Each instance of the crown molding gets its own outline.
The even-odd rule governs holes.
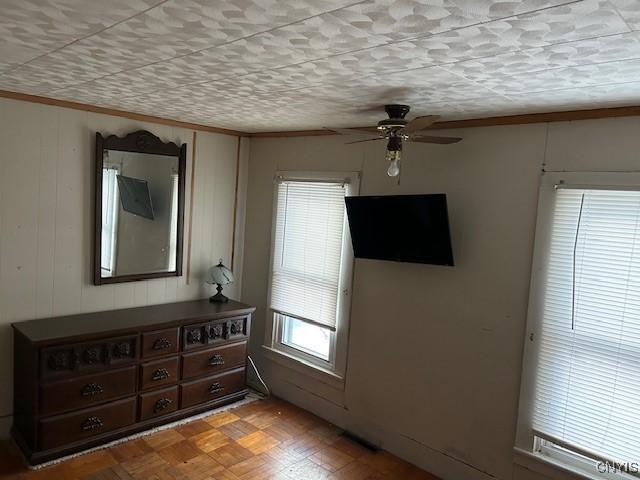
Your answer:
[[[442,129],[467,128],[508,125],[560,122],[632,116],[640,116],[640,106],[626,106],[620,107],[552,112],[539,113],[492,117],[473,119],[446,121],[438,122],[432,125],[429,129]]]
[[[0,90],[0,98],[5,98],[103,114],[152,123],[173,126],[193,130],[241,137],[260,138],[284,138],[288,137],[336,135],[336,133],[325,129],[290,131],[256,132],[251,133],[170,119],[76,102],[15,92]],[[480,118],[437,122],[430,126],[428,130],[453,129],[528,124],[572,121],[635,116],[640,116],[640,106],[625,106],[619,107],[538,113]]]
[[[640,116],[640,106],[625,106],[619,107],[580,110],[501,116],[436,122],[426,130],[456,129],[495,126],[574,121],[619,117]],[[258,132],[248,134],[253,138],[273,138],[307,136],[315,136],[336,135],[331,130],[307,130],[302,131]],[[355,127],[360,129],[369,127]]]
[[[0,98],[4,98],[40,104],[49,105],[78,110],[126,118],[139,121],[172,126],[192,130],[236,136],[251,136],[248,133],[229,129],[215,127],[159,117],[110,108],[96,106],[88,104],[63,100],[40,96],[8,91],[0,90]]]

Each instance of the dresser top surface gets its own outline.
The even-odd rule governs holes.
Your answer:
[[[82,337],[108,335],[112,333],[151,329],[157,327],[158,329],[182,323],[186,321],[197,321],[242,315],[246,315],[253,312],[255,308],[245,304],[231,300],[226,303],[212,303],[207,299],[198,300],[113,310],[37,319],[13,323],[13,328],[33,343],[48,343]]]

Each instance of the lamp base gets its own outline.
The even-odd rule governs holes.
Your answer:
[[[222,294],[222,286],[219,284],[217,284],[217,293],[209,298],[210,302],[215,303],[225,303],[229,300],[226,296]]]

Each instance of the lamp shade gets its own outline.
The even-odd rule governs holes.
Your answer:
[[[218,264],[209,268],[208,273],[208,277],[206,283],[210,284],[214,284],[225,285],[233,283],[234,277],[232,271],[222,264],[222,259]]]

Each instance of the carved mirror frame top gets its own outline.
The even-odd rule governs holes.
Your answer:
[[[184,229],[185,185],[186,163],[186,144],[178,145],[173,142],[164,142],[158,137],[146,130],[139,130],[122,137],[115,135],[103,136],[100,132],[96,132],[95,167],[95,176],[94,180],[95,194],[94,260],[94,284],[97,285],[136,281],[140,280],[158,278],[178,276],[182,275]],[[176,264],[176,271],[130,274],[111,277],[101,277],[101,266],[102,248],[101,244],[102,226],[102,184],[103,154],[104,150],[110,150],[178,157],[178,214]]]

